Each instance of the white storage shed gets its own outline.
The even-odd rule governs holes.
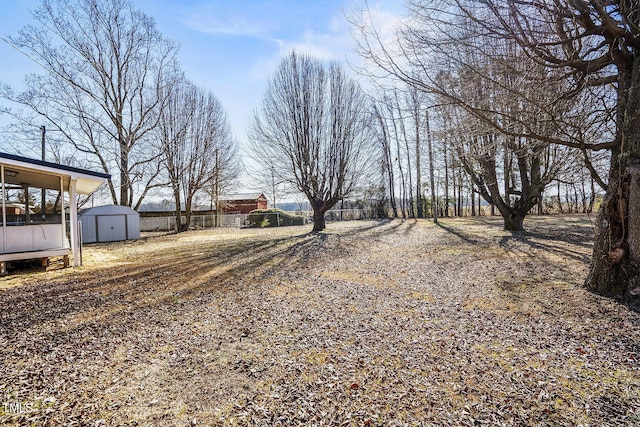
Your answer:
[[[133,240],[140,238],[140,221],[138,212],[126,206],[114,205],[107,205],[90,208],[79,212],[78,217],[82,224],[82,241],[85,243],[108,242],[114,241]]]

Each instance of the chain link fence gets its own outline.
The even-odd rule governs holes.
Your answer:
[[[190,228],[197,229],[213,228],[216,224],[216,220],[219,221],[219,226],[224,227],[239,228],[248,225],[246,214],[229,214],[227,215],[221,215],[216,218],[216,215],[195,215],[191,217]],[[140,217],[140,231],[148,232],[155,231],[170,231],[175,229],[176,220],[176,216],[164,216],[160,217]],[[182,222],[186,221],[186,217],[182,215]]]
[[[337,209],[326,212],[325,219],[327,222],[336,221],[344,221],[376,219],[375,212],[373,209]],[[170,231],[175,229],[176,216],[164,216],[160,217],[140,217],[140,231],[146,232],[159,231]],[[239,228],[250,225],[248,221],[248,214],[227,214],[218,216],[220,227]],[[203,229],[216,227],[216,215],[195,215],[191,217],[190,229]],[[304,224],[312,222],[313,215],[313,211],[298,211],[296,212],[287,212],[293,215],[304,217]],[[183,223],[186,219],[183,215],[182,219]]]

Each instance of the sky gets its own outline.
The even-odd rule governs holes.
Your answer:
[[[364,0],[251,0],[133,0],[136,7],[155,19],[157,27],[167,38],[177,41],[180,46],[180,60],[188,78],[200,86],[213,92],[221,101],[227,111],[234,135],[242,145],[246,140],[246,127],[249,118],[260,103],[269,78],[282,58],[293,49],[326,60],[337,60],[346,66],[359,63],[347,18],[355,8],[364,5]],[[17,90],[21,89],[25,74],[38,71],[36,64],[0,40],[0,82],[7,83]],[[0,16],[0,36],[16,35],[21,26],[34,23],[30,12],[40,4],[40,0],[0,0],[2,4]],[[385,19],[392,20],[402,12],[401,0],[369,0],[369,4]]]

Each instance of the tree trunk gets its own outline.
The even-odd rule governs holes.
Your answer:
[[[128,150],[125,143],[121,136],[120,147],[120,199],[119,204],[125,206],[130,206],[129,201],[129,178],[128,171],[129,167],[128,160]]]
[[[413,195],[414,190],[413,183],[411,162],[410,149],[408,141],[405,134],[405,142],[407,153],[407,174],[408,178],[409,202],[408,204],[409,214],[408,216],[411,218],[415,218],[416,213],[414,194]],[[403,127],[403,135],[404,133],[404,125]]]
[[[178,189],[174,189],[174,197],[176,206],[175,207],[175,211],[176,217],[174,229],[177,233],[182,231],[181,208],[181,201],[180,190]]]
[[[500,195],[500,187],[498,178],[495,158],[487,156],[479,159],[479,164],[483,172],[484,182],[481,187],[477,182],[479,191],[483,193],[483,197],[491,204],[493,216],[496,208],[503,218],[505,230],[512,231],[519,231],[523,230],[523,220],[531,209],[537,202],[540,192],[540,186],[539,177],[537,171],[538,163],[535,156],[518,155],[517,159],[517,163],[519,171],[521,190],[509,190],[508,194]],[[512,195],[519,196],[512,202],[509,200]],[[527,169],[530,163],[530,170]]]
[[[463,198],[463,179],[462,172],[459,168],[458,185],[458,216],[461,217],[463,216],[463,207],[464,203]]]
[[[537,207],[538,215],[543,215],[544,213],[543,198],[542,194],[541,194],[538,201]]]
[[[453,198],[453,217],[458,216],[457,207],[458,194],[457,191],[457,178],[455,172],[455,168],[452,172],[452,176]]]
[[[632,66],[625,70],[620,70],[618,86],[618,137],[621,143],[612,152],[608,187],[597,217],[593,257],[589,274],[585,283],[588,289],[602,295],[610,296],[623,295],[636,295],[640,293],[640,131],[640,55],[636,54]]]
[[[634,282],[630,284],[635,287],[640,287],[640,157],[637,157],[634,164],[629,167],[627,171],[630,183],[629,188],[628,215],[628,234],[627,241],[629,248],[629,253],[630,261],[635,272]]]
[[[396,202],[394,186],[395,185],[394,181],[393,176],[391,173],[389,176],[390,186],[389,188],[390,202],[392,210],[392,214],[393,218],[398,218],[397,204]]]
[[[416,183],[415,187],[416,191],[416,196],[417,218],[423,218],[424,216],[423,208],[422,191],[421,161],[420,143],[419,134],[419,126],[417,123],[416,128],[416,145],[415,149],[416,163]],[[417,116],[416,118],[416,122],[419,123]]]
[[[589,203],[587,210],[587,213],[592,214],[596,196],[595,189],[595,181],[593,177],[591,177],[590,183],[591,189],[591,193]]]
[[[621,186],[619,180],[611,181],[599,211],[596,222],[596,234],[594,244],[593,257],[588,276],[585,283],[589,290],[604,296],[614,296],[621,295],[640,287],[640,165],[635,165],[627,168]]]
[[[402,214],[402,218],[405,219],[407,212],[406,205],[407,201],[406,190],[407,190],[405,176],[402,165],[402,153],[400,143],[400,137],[394,111],[395,106],[390,106],[389,110],[391,117],[390,116],[393,129],[393,135],[395,139],[396,143],[396,156],[395,161],[397,162],[401,185],[400,190],[400,206]],[[396,105],[398,105],[397,102],[397,97],[396,100]]]
[[[475,194],[472,188],[471,191],[471,195],[470,199],[471,203],[471,216],[474,217],[476,216],[475,201]]]
[[[506,204],[510,204],[509,190],[511,186],[510,177],[511,164],[510,159],[511,153],[507,150],[506,141],[503,145],[504,149],[503,160],[503,166],[504,188],[504,196]]]
[[[312,232],[316,233],[324,230],[326,227],[325,216],[324,218],[325,211],[323,210],[317,210],[314,206],[314,224]]]
[[[395,182],[393,166],[393,160],[387,126],[385,121],[377,108],[374,108],[375,116],[379,123],[380,129],[382,133],[382,139],[381,139],[383,158],[382,166],[383,174],[383,181],[385,177],[386,172],[387,183],[389,195],[389,201],[392,211],[393,218],[397,218],[398,216],[395,194]],[[386,217],[389,214],[385,214]]]
[[[314,224],[312,232],[316,233],[322,231],[326,228],[325,213],[335,205],[338,201],[332,201],[326,202],[320,199],[313,199],[308,197],[310,203],[313,210],[314,220]]]
[[[428,109],[425,113],[426,117],[426,124],[427,138],[428,150],[429,164],[430,182],[431,204],[431,211],[434,223],[438,223],[437,208],[437,204],[435,188],[434,167],[432,142],[430,130],[430,124],[429,120]]]
[[[560,183],[561,182],[557,181],[557,191],[558,205],[559,213],[563,213],[563,208],[561,198],[561,194]]]
[[[191,219],[192,213],[193,195],[187,195],[185,198],[185,221],[180,230],[181,231],[183,232],[188,230],[190,226]]]
[[[444,163],[445,181],[444,185],[445,189],[444,200],[444,211],[443,215],[446,217],[449,217],[449,178],[448,161],[447,146],[446,142],[443,146],[444,154],[443,152]]]
[[[526,215],[518,211],[514,211],[507,215],[503,215],[504,223],[504,229],[508,231],[522,231],[524,230],[523,226],[523,222]]]

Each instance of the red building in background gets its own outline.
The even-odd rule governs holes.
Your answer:
[[[226,214],[248,214],[250,211],[258,209],[267,209],[268,205],[267,198],[261,193],[241,193],[239,194],[230,194],[220,195],[219,198],[221,211]]]

